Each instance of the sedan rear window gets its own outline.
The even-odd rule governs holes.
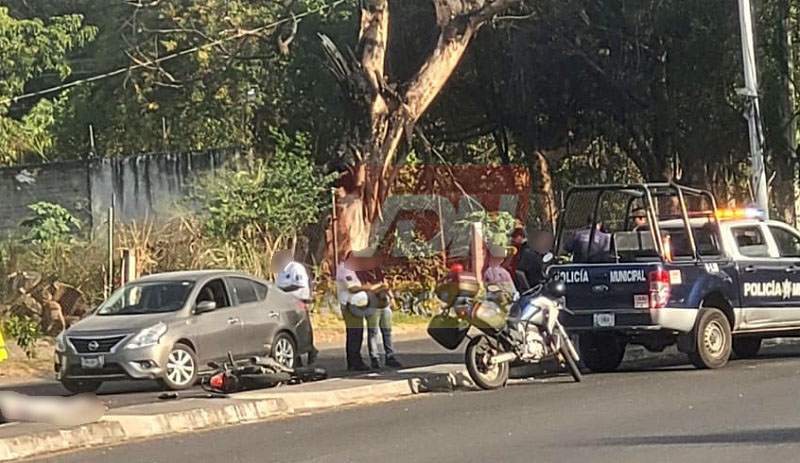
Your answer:
[[[115,291],[108,300],[101,305],[97,312],[98,315],[125,315],[162,313],[176,311],[183,307],[193,286],[193,281],[176,281],[174,282],[158,282],[129,284]]]
[[[230,279],[231,285],[236,296],[236,298],[239,304],[243,304],[255,302],[259,300],[254,283],[248,279],[235,277]]]

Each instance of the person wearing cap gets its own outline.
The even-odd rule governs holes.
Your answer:
[[[507,248],[501,245],[495,244],[489,245],[489,254],[488,265],[483,274],[483,281],[488,285],[496,285],[502,293],[512,300],[518,298],[518,293],[510,273],[502,265],[508,253]]]
[[[277,274],[277,286],[282,290],[289,293],[306,302],[310,300],[310,285],[308,273],[303,265],[295,261],[291,251],[287,249],[283,249],[278,251],[274,254],[271,267],[273,272]]]
[[[645,208],[638,208],[633,210],[631,214],[631,219],[632,229],[635,230],[639,228],[647,225],[647,214]]]
[[[274,253],[271,264],[271,271],[278,274],[276,283],[279,289],[293,295],[305,303],[310,302],[310,282],[308,274],[304,266],[298,262],[294,261],[291,250],[283,249]],[[315,363],[319,351],[313,346],[313,337],[312,339],[312,347],[308,354],[308,364]]]

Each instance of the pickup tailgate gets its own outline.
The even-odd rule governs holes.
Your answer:
[[[648,274],[658,269],[661,263],[654,262],[650,263],[612,264],[571,264],[554,266],[551,270],[566,284],[566,304],[569,309],[576,312],[584,311],[599,312],[614,312],[618,311],[629,312],[648,309],[649,299],[649,291]]]

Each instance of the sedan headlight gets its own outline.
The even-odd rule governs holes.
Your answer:
[[[126,349],[134,349],[152,346],[158,344],[161,338],[167,331],[167,326],[163,323],[158,323],[156,325],[143,329],[132,338],[126,345]]]
[[[65,331],[63,331],[57,335],[55,339],[55,348],[56,352],[58,352],[62,353],[66,351]]]

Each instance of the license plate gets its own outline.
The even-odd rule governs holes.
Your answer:
[[[593,315],[594,327],[613,327],[615,324],[615,315],[610,313],[598,313]]]
[[[81,369],[101,369],[104,365],[104,359],[101,355],[96,357],[81,357]]]

